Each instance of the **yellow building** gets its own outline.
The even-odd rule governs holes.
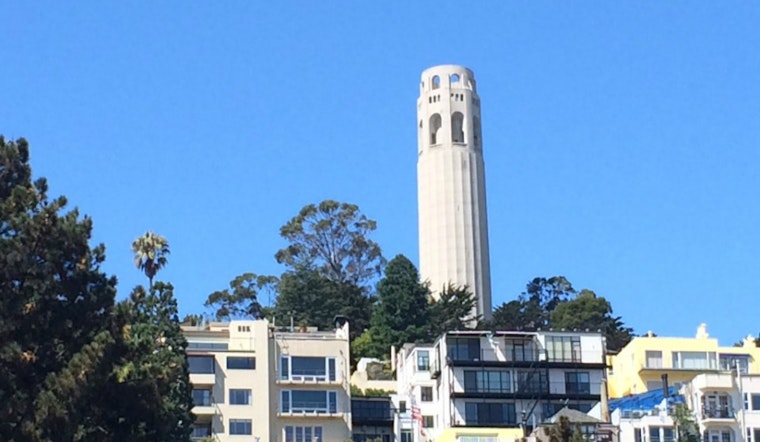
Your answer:
[[[668,385],[690,382],[697,374],[730,370],[738,368],[739,372],[756,374],[760,373],[760,348],[756,347],[752,336],[745,339],[741,347],[720,346],[717,339],[710,338],[705,324],[700,324],[694,338],[657,337],[652,334],[635,338],[630,342],[616,355],[608,357],[608,364],[611,368],[608,375],[608,389],[610,397],[615,398],[646,392],[663,387],[663,375],[667,375]]]
[[[498,442],[515,442],[523,439],[523,433],[522,429],[516,428],[447,428],[434,440],[438,442],[481,441]],[[533,437],[525,439],[529,441],[536,441]]]

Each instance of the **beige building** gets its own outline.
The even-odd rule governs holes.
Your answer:
[[[351,410],[349,376],[349,324],[344,318],[336,318],[336,329],[331,331],[319,331],[313,328],[276,329],[265,320],[210,323],[197,326],[182,326],[188,342],[187,352],[195,406],[193,412],[197,418],[192,439],[202,440],[210,437],[217,442],[231,441],[314,442],[343,441],[351,438]]]

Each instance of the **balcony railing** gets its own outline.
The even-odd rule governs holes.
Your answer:
[[[736,417],[735,412],[733,408],[728,406],[723,406],[721,407],[706,407],[702,409],[702,419],[733,419]]]
[[[514,365],[557,364],[604,364],[604,355],[602,351],[580,351],[580,350],[561,352],[550,352],[545,350],[517,351],[504,351],[500,348],[482,348],[476,353],[472,353],[468,351],[458,351],[450,349],[447,356],[450,361],[455,364],[462,363],[470,364],[479,362],[494,363],[500,363]]]

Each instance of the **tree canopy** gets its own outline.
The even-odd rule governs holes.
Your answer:
[[[134,258],[136,267],[144,272],[149,281],[149,285],[152,285],[153,279],[159,270],[161,270],[168,262],[168,256],[170,252],[169,244],[166,238],[149,231],[143,235],[134,240],[132,244],[132,249],[135,255]]]
[[[357,205],[328,200],[315,204],[309,204],[302,208],[298,214],[281,227],[280,234],[289,244],[275,254],[276,262],[284,264],[292,270],[300,268],[313,269],[328,279],[338,283],[347,283],[364,286],[380,274],[385,263],[379,244],[370,239],[370,235],[376,228],[376,222],[362,214]]]
[[[0,296],[0,441],[188,441],[192,420],[183,342],[176,320],[176,305],[164,286],[159,287],[156,302],[148,295],[115,305],[116,280],[99,269],[106,259],[104,245],[89,246],[93,221],[88,217],[80,217],[76,209],[68,210],[66,197],[48,198],[47,183],[43,178],[32,181],[28,143],[22,139],[10,143],[0,138]]]
[[[606,298],[597,296],[592,290],[584,289],[578,293],[564,276],[555,276],[548,278],[535,278],[527,283],[526,289],[517,300],[506,302],[495,309],[491,320],[486,326],[493,329],[516,330],[558,329],[600,331],[605,335],[608,350],[618,350],[627,344],[633,337],[633,331],[624,325],[621,317],[612,315],[613,311],[611,305]]]
[[[260,275],[248,272],[238,276],[231,281],[229,288],[211,293],[208,297],[204,305],[213,309],[216,320],[226,320],[243,318],[256,319],[263,317],[263,309],[259,299],[259,293],[263,291],[275,291],[279,282],[276,277]]]

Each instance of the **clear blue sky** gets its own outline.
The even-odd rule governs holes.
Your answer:
[[[415,109],[420,71],[435,64],[464,64],[475,71],[481,97],[495,305],[515,298],[534,276],[564,275],[578,288],[589,288],[608,298],[622,319],[640,333],[692,336],[701,321],[726,345],[759,330],[760,213],[760,2],[444,2],[303,2],[10,2],[1,2],[0,133],[11,139],[23,136],[31,142],[34,174],[48,177],[53,195],[64,194],[95,222],[94,241],[107,244],[107,272],[118,275],[120,298],[144,278],[133,267],[129,243],[148,228],[168,237],[173,252],[160,278],[174,282],[182,313],[202,312],[204,298],[242,272],[280,274],[272,255],[283,245],[277,229],[305,204],[328,198],[355,203],[379,224],[375,237],[389,258],[401,252],[417,262]]]

